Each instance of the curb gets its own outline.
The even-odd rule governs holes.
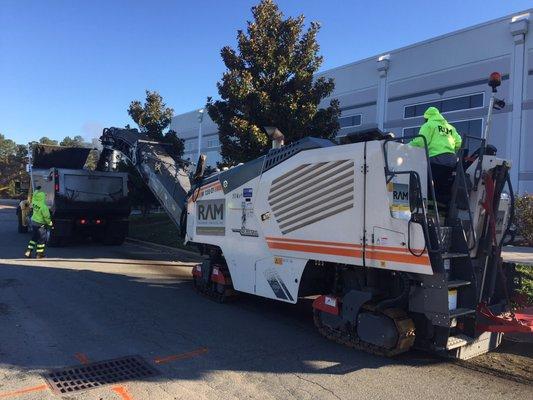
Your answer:
[[[202,258],[202,256],[198,253],[188,250],[173,247],[165,245],[155,243],[127,237],[124,241],[135,244],[141,244],[145,245],[149,247],[157,248],[162,250],[176,252],[185,254],[193,257]]]

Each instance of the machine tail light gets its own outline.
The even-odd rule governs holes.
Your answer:
[[[85,225],[89,222],[85,219],[80,219],[79,222],[81,225]]]

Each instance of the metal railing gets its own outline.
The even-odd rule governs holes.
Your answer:
[[[435,226],[437,234],[437,246],[435,249],[432,245],[429,233],[428,215],[424,204],[422,192],[420,195],[420,200],[423,220],[422,227],[423,228],[427,247],[430,252],[441,252],[443,247],[442,244],[442,239],[440,219],[433,181],[433,177],[429,160],[429,155],[426,137],[419,135],[414,135],[387,139],[383,144],[385,163],[385,172],[387,179],[387,183],[391,181],[394,176],[399,175],[405,175],[414,176],[417,181],[419,188],[422,188],[420,176],[417,171],[412,170],[400,171],[394,171],[389,168],[388,159],[387,144],[391,142],[396,142],[404,144],[406,142],[416,138],[423,138],[425,155],[429,180],[429,185],[428,190],[431,194],[431,198],[433,202],[435,213]]]

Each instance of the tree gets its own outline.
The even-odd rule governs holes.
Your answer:
[[[42,137],[39,139],[39,143],[45,145],[50,145],[57,146],[59,141],[50,139],[49,138],[45,136],[46,137]]]
[[[65,137],[59,144],[60,146],[75,147],[92,147],[90,143],[86,143],[81,135],[77,135],[72,138],[68,136]]]
[[[22,180],[24,173],[25,158],[27,155],[27,150],[26,146],[18,145],[11,139],[7,139],[4,135],[0,134],[0,196],[18,197],[14,190],[14,184],[15,180]]]
[[[2,134],[0,134],[0,164],[5,164],[9,163],[11,157],[16,154],[17,149],[17,145],[16,144],[13,140],[9,139],[8,139]]]
[[[166,133],[165,138],[165,142],[171,144],[172,146],[172,150],[177,157],[181,157],[183,155],[184,149],[184,140],[178,137],[176,132],[174,130],[170,130]]]
[[[338,119],[340,112],[338,100],[331,100],[327,108],[319,108],[320,102],[334,91],[334,80],[322,77],[314,78],[314,74],[322,64],[323,58],[318,54],[319,48],[316,38],[320,25],[313,21],[304,33],[304,16],[284,19],[283,15],[273,0],[262,0],[257,6],[252,7],[253,21],[247,22],[247,32],[237,31],[237,51],[226,45],[220,52],[227,69],[217,85],[221,100],[214,101],[208,97],[207,109],[210,117],[218,126],[224,164],[233,164],[254,159],[268,149],[270,140],[262,128],[266,126],[275,126],[283,132],[286,142],[293,142],[308,135],[333,139],[339,128]]]
[[[155,91],[146,90],[146,97],[144,105],[138,100],[132,101],[129,106],[128,113],[133,120],[139,127],[140,132],[145,134],[154,141],[170,143],[173,151],[177,157],[182,157],[184,148],[184,141],[178,137],[176,132],[172,130],[165,131],[169,126],[174,113],[173,109],[166,106],[161,95]],[[129,128],[129,124],[125,127]]]
[[[166,107],[161,95],[154,91],[146,90],[146,99],[144,105],[138,100],[131,101],[128,111],[128,113],[136,124],[138,125],[141,132],[146,134],[155,141],[162,141],[164,137],[163,131],[169,126],[174,112],[172,108]]]

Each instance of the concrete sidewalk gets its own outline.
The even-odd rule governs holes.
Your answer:
[[[511,246],[505,246],[502,251],[502,256],[505,262],[513,262],[519,264],[523,264],[533,266],[533,247]]]

